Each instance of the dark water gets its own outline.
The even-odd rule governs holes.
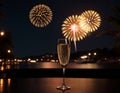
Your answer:
[[[7,69],[14,69],[12,68],[17,69],[37,69],[41,68],[48,69],[60,68],[62,67],[58,64],[60,63],[48,62],[34,63],[23,63],[25,62],[21,63],[17,65],[8,65],[4,68]],[[104,69],[108,68],[115,69],[120,69],[120,64],[101,64],[91,63],[81,64],[72,62],[70,63],[69,64],[66,68],[81,69],[102,69],[100,68]],[[3,69],[4,69],[3,66],[0,66],[0,70]]]
[[[116,78],[110,78],[112,79],[106,78],[72,78],[66,78],[66,84],[71,86],[71,89],[64,92],[61,91],[56,89],[56,87],[62,83],[62,78],[56,77],[47,77],[43,78],[44,77],[40,78],[1,78],[0,81],[0,93],[120,93],[120,79]],[[12,66],[8,66],[5,68],[9,69],[16,68],[16,69],[33,68],[43,68],[47,69],[48,67],[50,69],[55,68],[61,68],[59,64],[58,63],[54,63],[44,62],[46,63],[29,64],[24,64]],[[111,64],[113,65],[107,65],[89,64],[82,64],[70,63],[68,67],[66,68],[72,68],[77,69],[81,68],[81,69],[85,68],[88,69],[99,68],[97,69],[104,68],[119,68],[119,65]],[[3,68],[1,65],[1,70],[3,70]]]

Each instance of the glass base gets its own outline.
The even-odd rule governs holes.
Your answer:
[[[59,90],[63,90],[63,91],[71,89],[70,88],[70,87],[65,85],[64,83],[63,85],[59,86],[57,86],[58,91]]]

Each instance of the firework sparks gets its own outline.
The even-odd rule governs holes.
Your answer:
[[[92,32],[96,30],[97,30],[101,23],[101,19],[100,15],[96,12],[92,10],[88,10],[84,12],[80,15],[81,17],[80,25],[82,29],[88,31],[88,32]]]
[[[46,26],[51,22],[52,18],[52,13],[51,9],[47,6],[43,4],[39,4],[39,5],[34,6],[31,10],[29,14],[29,17],[30,21],[34,26],[39,27],[45,27]]]
[[[76,41],[78,41],[82,39],[87,35],[86,31],[83,31],[80,27],[80,23],[81,17],[76,15],[71,15],[73,16],[68,16],[70,17],[66,18],[62,25],[62,32],[65,37],[66,38],[72,41],[74,41],[75,50],[77,50],[76,47]]]

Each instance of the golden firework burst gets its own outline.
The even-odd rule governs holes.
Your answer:
[[[45,27],[46,26],[51,22],[52,18],[52,13],[51,9],[47,6],[43,4],[39,4],[39,5],[34,6],[31,10],[29,14],[29,17],[30,21],[34,26],[39,27]]]
[[[97,30],[101,23],[101,19],[100,15],[96,12],[92,10],[88,10],[84,12],[80,15],[81,17],[80,25],[82,29],[88,31],[88,32],[92,32],[96,30]]]
[[[81,40],[87,35],[86,31],[82,30],[80,26],[80,20],[81,20],[80,16],[76,15],[71,15],[73,16],[68,16],[70,17],[66,18],[62,25],[62,32],[65,38],[67,38],[69,40],[74,41],[75,51],[77,51],[76,42],[77,41]]]
[[[79,41],[79,40],[84,38],[85,37],[87,33],[80,28],[80,16],[76,15],[71,15],[73,16],[68,16],[70,17],[66,18],[62,25],[62,32],[64,36],[68,39],[72,41]]]

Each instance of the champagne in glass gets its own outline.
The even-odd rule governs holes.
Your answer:
[[[63,69],[63,81],[62,85],[57,87],[57,89],[62,90],[67,90],[71,88],[68,86],[66,86],[65,81],[64,75],[65,73],[65,69],[69,62],[70,54],[70,45],[67,39],[58,39],[58,43],[57,47],[58,55],[59,62],[61,66]]]
[[[57,48],[58,50],[58,54],[59,62],[62,67],[66,67],[69,61],[70,53],[70,48],[69,44],[58,44]]]

